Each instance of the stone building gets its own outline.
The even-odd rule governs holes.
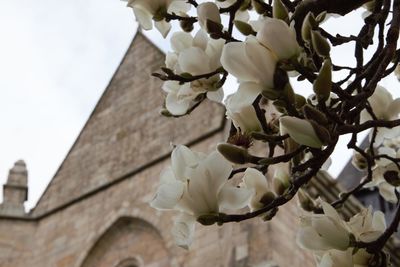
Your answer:
[[[184,144],[205,152],[211,151],[215,143],[224,139],[226,132],[224,111],[219,105],[208,102],[198,108],[189,116],[178,120],[161,117],[158,112],[163,100],[160,81],[149,76],[164,63],[164,54],[142,35],[138,33],[88,121],[35,208],[27,214],[22,207],[27,195],[27,170],[23,161],[18,161],[10,171],[8,180],[4,187],[4,200],[0,207],[0,267],[126,267],[229,266],[288,267],[315,266],[312,256],[299,249],[294,242],[298,211],[296,201],[292,201],[280,210],[276,218],[267,224],[257,219],[242,223],[228,224],[223,226],[197,227],[195,242],[188,252],[175,245],[170,233],[174,213],[158,212],[150,207],[148,203],[152,198],[158,184],[160,171],[169,163],[170,142]],[[321,188],[333,188],[325,184]]]

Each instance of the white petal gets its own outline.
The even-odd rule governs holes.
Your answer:
[[[292,139],[296,142],[300,144],[316,148],[320,148],[323,144],[317,135],[310,122],[306,120],[300,119],[295,117],[285,116],[280,118],[280,131],[281,135],[289,134]]]
[[[171,27],[170,23],[165,21],[166,20],[161,20],[163,21],[156,21],[154,24],[157,29],[162,35],[165,39],[168,34],[171,28]]]
[[[296,39],[294,29],[290,28],[285,22],[279,19],[266,19],[262,28],[257,34],[257,38],[263,45],[269,49],[276,55],[278,59],[289,59],[295,56],[299,53],[300,49]]]
[[[373,215],[372,224],[373,229],[382,233],[386,230],[386,222],[384,213],[380,211],[375,211]]]
[[[207,92],[207,98],[218,103],[221,103],[223,99],[224,95],[224,90],[223,92],[222,88],[216,91],[211,91]]]
[[[185,13],[189,11],[191,7],[192,6],[185,1],[181,1],[177,0],[179,1],[171,1],[173,2],[169,4],[168,9],[168,13],[173,13],[180,14]],[[150,0],[145,0],[148,1]]]
[[[395,187],[386,182],[383,182],[378,185],[380,195],[387,201],[393,203],[397,203],[398,200],[395,191]]]
[[[190,178],[187,169],[190,168],[195,168],[198,164],[200,162],[201,158],[187,147],[183,145],[177,145],[171,154],[171,161],[172,169],[177,179],[182,180],[180,181],[185,181]]]
[[[151,30],[153,26],[152,19],[152,15],[145,10],[140,8],[133,8],[133,11],[137,20],[142,28],[145,30]]]
[[[195,218],[192,216],[188,214],[182,213],[176,220],[172,229],[172,234],[174,237],[175,241],[177,245],[183,248],[188,249],[191,244],[192,244],[194,236],[195,224]]]
[[[206,53],[201,49],[197,47],[192,47],[183,51],[179,54],[178,61],[182,71],[187,72],[193,75],[198,75],[205,74],[209,72],[215,70],[210,70],[210,61]]]
[[[180,181],[174,180],[176,181],[172,181],[160,185],[156,194],[155,198],[151,201],[150,205],[154,208],[162,210],[165,209],[173,209],[181,198],[183,194],[184,183]]]
[[[324,201],[322,201],[321,204],[325,215],[326,215],[332,218],[337,222],[342,222],[342,219],[339,214],[336,210],[335,208],[334,208],[328,203]]]
[[[250,15],[248,11],[246,10],[243,11],[239,9],[236,13],[235,16],[235,20],[239,20],[244,22],[248,22],[250,18]]]
[[[189,48],[192,46],[193,38],[189,33],[185,32],[177,31],[179,32],[174,32],[172,36],[171,37],[171,41],[170,39],[172,49],[176,52],[178,53],[184,51],[184,50]]]
[[[387,115],[386,115],[388,119],[393,119],[397,118],[400,112],[400,98],[397,98],[391,102],[387,108]]]
[[[176,53],[173,53],[169,52],[166,54],[166,58],[165,63],[166,67],[174,70],[176,68],[178,57]]]
[[[255,68],[259,82],[261,82],[264,87],[269,88],[274,88],[274,75],[276,63],[276,59],[270,51],[261,45],[257,42],[247,41],[245,44],[245,50],[247,55],[249,59],[253,64],[253,68]]]
[[[245,47],[245,43],[241,42],[232,42],[225,45],[222,51],[221,59],[221,63],[225,70],[234,76],[240,81],[244,81],[259,82],[258,71],[254,69],[254,65],[253,64],[248,57],[246,53]]]
[[[236,106],[245,106],[252,105],[256,98],[260,95],[262,88],[259,84],[250,82],[243,82],[242,84],[241,82],[237,91],[234,95],[233,104]]]
[[[208,56],[210,60],[210,69],[215,70],[222,66],[220,61],[223,47],[224,47],[224,40],[220,39],[216,40],[212,39],[208,41],[208,43],[207,47],[205,51]]]
[[[207,33],[202,30],[199,30],[196,34],[193,40],[193,46],[195,46],[203,50],[204,52],[206,49],[209,41]]]
[[[178,96],[177,94],[173,93],[169,93],[166,98],[166,102],[165,102],[167,110],[172,114],[175,115],[182,115],[186,113],[190,105],[191,100],[189,99],[183,99],[179,97]]]
[[[254,193],[254,191],[249,189],[243,188],[238,188],[227,184],[223,186],[218,195],[218,200],[219,204],[221,207],[226,209],[235,210],[243,208],[248,205],[248,204]]]
[[[301,227],[297,233],[296,240],[297,243],[301,248],[311,250],[317,251],[324,250],[332,249],[332,246],[328,243],[327,243],[325,239],[321,238],[321,236],[311,227]]]

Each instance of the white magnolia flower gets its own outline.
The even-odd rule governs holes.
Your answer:
[[[242,83],[239,87],[238,91],[231,95],[227,97],[225,102],[226,110],[226,114],[229,119],[231,119],[236,128],[240,129],[241,132],[248,132],[257,131],[261,130],[261,125],[259,120],[258,120],[256,112],[252,104],[255,100],[259,94],[259,88],[250,82],[250,84]]]
[[[202,3],[197,6],[197,14],[199,23],[202,29],[206,30],[207,32],[207,24],[206,26],[207,20],[208,20],[212,21],[216,23],[221,23],[221,19],[218,6],[215,3],[211,2],[204,2],[206,3]]]
[[[194,229],[193,223],[202,215],[215,215],[219,213],[221,208],[228,209],[239,209],[244,207],[249,203],[254,191],[243,188],[239,188],[227,182],[232,170],[232,165],[223,156],[216,152],[214,152],[206,156],[193,152],[185,146],[177,146],[172,153],[172,165],[163,172],[161,176],[161,182],[156,195],[150,204],[154,208],[162,210],[176,210],[184,213],[176,221],[173,230],[174,235],[178,244],[184,247],[190,246]]]
[[[319,148],[323,145],[323,143],[318,136],[312,125],[309,121],[289,116],[284,116],[279,119],[280,125],[280,134],[283,135],[288,134],[293,140],[299,144],[305,145],[310,147]]]
[[[238,79],[239,83],[243,83],[245,82],[248,84],[253,83],[254,85],[259,87],[259,93],[263,89],[274,88],[274,84],[273,80],[276,64],[277,62],[275,56],[266,48],[262,45],[254,38],[248,38],[243,42],[232,42],[225,45],[222,52],[221,61],[223,68]]]
[[[366,184],[365,187],[369,188],[370,187],[378,187],[379,192],[382,197],[387,201],[393,203],[397,203],[397,199],[396,190],[399,191],[399,188],[397,188],[393,185],[388,182],[384,177],[385,173],[392,171],[395,172],[399,172],[397,166],[391,161],[387,159],[381,158],[377,163],[373,170],[372,175],[372,181]],[[379,147],[378,151],[380,155],[384,154],[390,156],[394,158],[400,158],[400,151],[397,151],[391,148],[385,147]]]
[[[335,249],[344,251],[350,246],[350,234],[347,226],[335,209],[326,202],[322,202],[322,207],[325,214],[310,214],[301,218],[301,227],[297,234],[297,243],[303,248],[315,251],[322,251],[331,249]]]
[[[296,37],[295,30],[287,25],[283,20],[272,18],[268,18],[264,20],[260,29],[258,32],[256,37],[259,42],[267,48],[276,56],[278,60],[287,60],[292,58],[297,57],[300,52],[300,47],[297,42]]]
[[[254,195],[253,195],[249,204],[251,211],[257,210],[263,208],[267,204],[262,202],[267,195],[272,196],[273,194],[268,186],[266,177],[259,171],[253,168],[247,168],[242,179],[243,180],[241,184],[242,187],[249,189],[254,191]]]
[[[394,99],[390,92],[385,88],[381,86],[377,86],[374,93],[368,100],[372,109],[373,109],[375,116],[380,120],[393,120],[399,118],[400,108],[400,98]],[[379,127],[375,140],[374,146],[378,146],[382,143],[385,138],[390,139],[396,137],[400,135],[400,126],[392,128]],[[372,119],[371,115],[370,115],[366,109],[361,112],[361,123]]]
[[[386,223],[384,215],[381,211],[376,211],[372,213],[372,207],[370,206],[369,208],[365,208],[360,212],[351,218],[348,224],[350,230],[355,237],[357,241],[370,242],[374,241],[385,231],[386,227]]]
[[[213,72],[221,67],[220,58],[224,42],[223,40],[216,40],[210,39],[204,31],[200,30],[193,38],[189,33],[183,32],[175,32],[171,38],[171,45],[173,52],[167,53],[165,64],[167,68],[172,69],[176,74],[189,73],[192,75],[201,75]],[[188,83],[180,84],[176,81],[166,81],[163,86],[164,91],[168,93],[166,100],[166,108],[174,115],[181,115],[185,114],[191,103],[199,94],[206,93],[209,99],[217,102],[221,102],[223,98],[223,92],[222,88],[216,89],[215,84],[220,80],[220,75],[217,74],[207,79],[205,78]]]
[[[165,12],[170,14],[174,13],[180,15],[185,14],[190,9],[190,5],[184,0],[128,0],[128,5],[132,8],[136,18],[139,23],[143,29],[147,30],[151,30],[153,27],[153,23],[152,21],[154,17],[160,17],[161,19],[154,22],[155,26],[163,36],[165,38],[170,30],[172,26],[162,18]]]

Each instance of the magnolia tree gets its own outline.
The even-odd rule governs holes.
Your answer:
[[[221,0],[208,2],[192,0],[129,0],[129,4],[142,28],[148,31],[154,27],[165,37],[169,34],[172,50],[166,54],[165,67],[153,75],[164,81],[162,88],[166,94],[162,115],[173,117],[185,116],[201,105],[206,98],[224,104],[226,115],[232,122],[227,142],[216,144],[216,150],[207,155],[177,144],[171,155],[171,165],[162,172],[160,185],[151,205],[159,210],[174,210],[178,212],[172,231],[176,244],[189,249],[193,239],[196,223],[211,225],[255,219],[271,220],[281,207],[297,196],[303,209],[297,239],[299,246],[313,252],[319,267],[372,266],[390,266],[390,259],[383,247],[397,229],[400,219],[400,207],[397,208],[393,220],[386,223],[382,212],[366,208],[347,221],[337,211],[351,195],[366,187],[376,187],[387,202],[398,203],[398,187],[400,183],[399,142],[394,138],[400,135],[400,99],[394,99],[389,91],[378,84],[383,78],[393,73],[399,75],[400,52],[397,48],[400,23],[400,0]],[[353,165],[367,174],[356,187],[339,195],[336,201],[329,203],[321,199],[313,199],[304,188],[327,163],[341,135],[352,135],[347,147],[353,154]],[[333,34],[324,28],[324,20],[332,20],[363,7],[363,24],[357,35]],[[339,65],[336,58],[330,56],[331,48],[349,44],[353,46],[354,64],[350,66]],[[223,87],[229,75],[238,81],[237,91],[223,100]],[[294,79],[307,82],[314,93],[307,98],[301,96],[293,84]],[[356,144],[360,132],[370,130],[368,147],[364,150]],[[174,33],[170,33],[172,21],[180,22]],[[345,78],[337,79],[335,72],[346,72]],[[274,172],[266,178],[271,165]]]

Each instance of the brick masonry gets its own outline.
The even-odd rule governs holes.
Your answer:
[[[188,117],[177,120],[163,118],[157,113],[162,104],[161,82],[148,76],[163,64],[164,55],[142,35],[138,33],[116,73],[83,130],[34,210],[28,214],[17,216],[0,215],[0,267],[122,267],[145,266],[151,267],[206,266],[265,266],[274,261],[280,267],[313,266],[313,258],[299,249],[294,242],[298,209],[294,200],[281,209],[274,221],[266,222],[256,219],[248,222],[206,227],[197,226],[195,242],[188,252],[174,245],[170,233],[174,212],[157,212],[148,205],[157,187],[161,170],[169,163],[170,142],[189,144],[195,149],[205,152],[211,151],[215,143],[223,140],[226,134],[223,109],[219,106],[208,102]]]

